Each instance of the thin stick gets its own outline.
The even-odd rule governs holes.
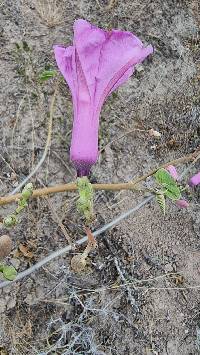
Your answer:
[[[146,174],[131,181],[127,183],[121,183],[111,184],[113,183],[105,184],[93,184],[94,190],[106,190],[106,191],[110,190],[114,191],[127,190],[134,190],[136,185],[140,182],[146,180],[148,177],[153,175],[158,169],[167,167],[169,165],[177,165],[186,163],[190,161],[196,160],[200,158],[199,152],[200,148],[198,148],[195,152],[180,158],[167,162],[156,168],[150,171]],[[69,191],[74,191],[78,189],[75,183],[69,183],[67,184],[57,185],[49,187],[37,189],[33,191],[33,198],[50,194]],[[0,205],[5,205],[14,202],[21,197],[21,193],[18,194],[5,196],[0,198]]]
[[[58,250],[54,252],[37,263],[28,269],[18,274],[14,281],[5,281],[0,283],[0,289],[1,289],[14,283],[35,272],[48,263],[54,259],[63,255],[67,253],[72,250],[72,247],[73,246],[69,245],[64,248]],[[132,214],[133,214],[152,200],[154,196],[151,195],[143,200],[143,201],[131,209],[122,214],[109,223],[105,225],[104,226],[93,233],[94,236],[98,236],[104,232],[120,222],[124,219],[128,217]],[[74,244],[77,246],[79,246],[88,241],[88,238],[89,237],[85,236],[79,240]]]
[[[39,169],[45,160],[50,146],[52,133],[53,116],[54,110],[54,106],[57,92],[58,86],[58,81],[57,81],[54,93],[51,100],[50,109],[49,123],[48,128],[48,132],[47,139],[44,151],[42,156],[39,162],[38,163],[28,176],[11,192],[10,196],[14,196],[16,193],[17,192],[30,180],[32,176],[36,174],[36,173]]]
[[[136,301],[133,295],[132,296],[132,291],[126,281],[126,279],[120,267],[119,261],[118,261],[117,257],[114,257],[114,262],[119,275],[121,280],[125,287],[127,291],[129,301],[134,310],[138,311],[138,306],[136,305]]]

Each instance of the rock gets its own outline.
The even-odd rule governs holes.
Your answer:
[[[174,270],[172,265],[170,264],[166,264],[165,267],[165,272],[168,273],[175,271]]]
[[[7,310],[13,309],[16,305],[16,299],[13,295],[7,302]]]
[[[2,259],[9,255],[12,249],[12,242],[11,238],[7,235],[2,235],[0,238],[0,259]]]

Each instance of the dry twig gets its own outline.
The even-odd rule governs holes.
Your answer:
[[[55,90],[51,100],[50,109],[49,123],[48,128],[48,132],[47,139],[44,151],[42,156],[39,162],[38,163],[28,176],[11,192],[10,196],[15,195],[22,187],[26,185],[26,183],[30,180],[32,176],[34,176],[41,166],[45,160],[50,146],[51,141],[52,131],[53,118],[55,101],[57,93],[58,87],[58,80],[55,87]]]
[[[177,165],[186,163],[190,161],[197,161],[200,157],[199,150],[200,152],[200,146],[192,153],[185,156],[168,162],[161,165],[161,166],[157,167],[150,171],[146,174],[131,181],[132,182],[124,183],[94,184],[92,185],[94,190],[104,190],[108,191],[110,190],[114,191],[127,190],[134,190],[137,184],[145,180],[149,177],[153,175],[157,170],[161,168],[165,168],[169,165]],[[60,192],[74,191],[77,190],[77,185],[74,183],[70,183],[66,184],[58,185],[34,190],[32,197],[37,197]],[[17,194],[13,195],[5,196],[0,198],[0,205],[5,205],[15,201],[21,197],[21,194]],[[25,179],[27,179],[25,183],[30,179],[30,175]],[[17,192],[19,190],[17,186]],[[36,172],[32,172],[32,174]],[[12,192],[16,191],[16,188],[15,190]]]

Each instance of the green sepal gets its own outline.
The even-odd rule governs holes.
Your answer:
[[[80,214],[84,216],[87,222],[89,222],[92,220],[93,216],[93,189],[92,185],[89,181],[87,177],[83,177],[81,178],[77,178],[77,185],[79,194],[79,198],[77,202],[77,209]]]

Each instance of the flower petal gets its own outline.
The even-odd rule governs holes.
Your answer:
[[[76,96],[75,89],[75,87],[73,77],[73,72],[72,57],[74,53],[74,47],[72,46],[64,47],[57,45],[55,45],[54,48],[54,52],[56,61],[59,69],[62,74],[67,82],[69,86],[73,96]]]
[[[77,51],[88,86],[90,92],[91,98],[95,95],[95,100],[96,106],[101,106],[108,95],[127,80],[132,74],[134,70],[134,65],[139,63],[145,59],[153,50],[152,45],[145,48],[139,38],[129,32],[114,30],[110,32],[100,29],[84,20],[79,20],[75,21],[74,28],[74,45]]]
[[[94,26],[84,20],[80,19],[75,21],[74,26],[74,45],[76,49],[79,59],[81,63],[83,72],[87,83],[91,98],[93,98],[95,92],[96,82],[96,77],[98,74],[99,64],[99,60],[102,46],[105,41],[106,37],[106,33],[105,31]]]
[[[100,60],[99,61],[99,68],[97,80],[97,85],[95,98],[97,107],[100,107],[103,103],[106,97],[116,88],[127,80],[133,71],[135,65],[143,61],[149,54],[153,52],[152,46],[148,46],[147,48],[144,48],[142,42],[134,35],[129,32],[126,32],[114,30],[107,34],[107,39],[102,47]]]

